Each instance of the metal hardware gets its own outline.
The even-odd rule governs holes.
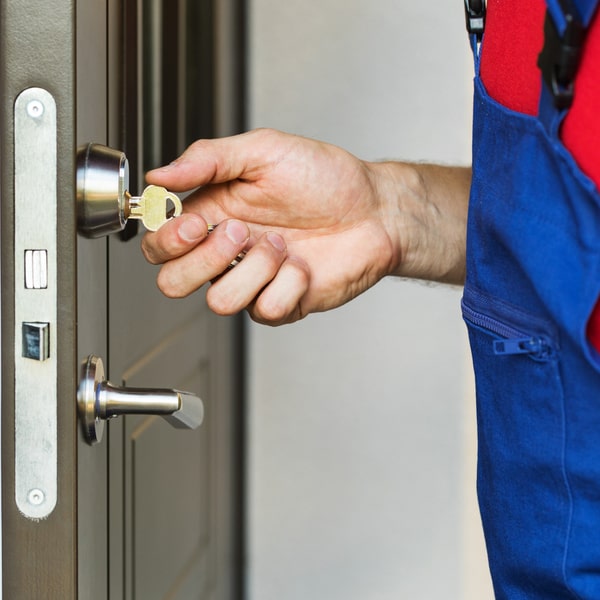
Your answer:
[[[46,289],[48,286],[48,254],[47,250],[25,250],[25,285],[26,289]]]
[[[22,323],[22,329],[23,341],[22,356],[33,360],[44,361],[50,358],[50,323]]]
[[[486,8],[486,4],[485,0],[464,0],[465,8],[465,14],[467,31],[471,34],[474,34],[480,41],[483,35],[485,27]]]
[[[169,389],[131,388],[116,386],[106,381],[102,359],[91,354],[83,364],[78,396],[79,411],[86,438],[91,445],[100,442],[103,436],[105,420],[122,415],[131,414],[156,415],[164,417],[171,425],[178,428],[195,429],[201,425],[204,413],[202,400],[192,393]]]
[[[564,32],[561,36],[553,19],[551,13],[547,10],[544,25],[544,46],[538,58],[538,65],[542,72],[544,82],[552,94],[555,107],[561,110],[571,107],[573,99],[575,78],[581,57],[586,30],[577,15],[570,13],[564,14],[566,24]]]
[[[15,501],[23,516],[35,520],[47,518],[53,511],[57,502],[57,385],[58,375],[56,351],[57,297],[57,111],[54,97],[42,88],[29,88],[20,93],[14,104],[14,308],[15,452]]]
[[[27,106],[27,112],[30,117],[35,118],[41,118],[43,114],[44,110],[44,105],[38,100],[32,100]]]
[[[77,199],[78,231],[87,238],[96,238],[122,231],[126,226],[128,219],[140,220],[148,230],[155,231],[170,218],[178,216],[182,213],[182,203],[178,196],[162,187],[151,185],[144,190],[141,196],[132,196],[129,192],[129,163],[124,153],[99,144],[92,143],[77,149]]]
[[[128,215],[126,211],[127,206],[126,195],[129,185],[129,163],[124,153],[96,143],[91,143],[79,148],[77,154],[77,215],[78,231],[86,237],[93,238],[100,237],[121,231],[125,226]]]

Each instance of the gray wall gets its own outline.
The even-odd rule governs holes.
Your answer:
[[[254,325],[250,327],[248,480],[249,490],[248,594],[250,600],[292,600],[483,599],[491,597],[474,496],[474,411],[466,335],[459,312],[460,289],[390,279],[338,311],[312,316],[298,324],[275,329]],[[468,164],[470,148],[471,58],[464,28],[463,8],[459,0],[438,0],[434,3],[403,0],[250,0],[250,125],[273,127],[337,143],[364,159],[401,158]]]

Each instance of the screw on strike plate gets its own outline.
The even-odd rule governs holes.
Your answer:
[[[43,503],[45,499],[45,495],[43,491],[39,489],[32,489],[28,494],[27,498],[29,503],[34,506],[39,506]]]
[[[27,112],[29,116],[36,119],[41,117],[44,112],[44,105],[38,100],[33,100],[28,103],[27,108]]]

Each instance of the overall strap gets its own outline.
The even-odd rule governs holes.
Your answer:
[[[486,0],[464,0],[464,4],[466,25],[474,52],[477,54],[476,49],[482,39],[485,27],[486,7]]]
[[[586,32],[600,0],[547,0],[547,8],[544,29],[544,36],[545,40],[543,49],[539,56],[538,63],[542,73],[544,83],[539,115],[545,115],[542,120],[547,120],[551,112],[559,112],[570,107],[573,99],[575,77],[577,72],[585,38]]]
[[[585,29],[589,25],[600,0],[546,0],[547,10],[556,28],[558,35],[562,38],[565,34],[569,26],[570,20],[574,20],[581,25]],[[464,4],[467,30],[471,34],[477,36],[480,40],[484,32],[486,11],[486,0],[464,0]]]
[[[556,135],[567,110],[572,104],[574,92],[574,83],[582,52],[587,30],[598,7],[600,0],[546,0],[547,7],[544,28],[544,46],[538,58],[538,65],[542,73],[543,81],[539,110],[540,119],[551,134]],[[464,0],[464,5],[467,29],[469,33],[476,63],[479,58],[479,47],[484,34],[486,14],[486,0]]]

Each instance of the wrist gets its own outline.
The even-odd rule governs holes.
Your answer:
[[[462,285],[465,276],[466,222],[470,181],[470,169],[458,167],[445,167],[437,165],[391,162],[369,163],[375,177],[382,222],[391,243],[393,255],[389,262],[388,274],[398,276]]]

